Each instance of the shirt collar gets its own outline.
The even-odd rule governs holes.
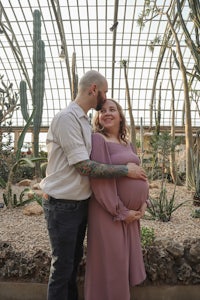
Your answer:
[[[85,117],[85,118],[89,120],[89,118],[87,114],[85,114],[84,110],[74,101],[73,100],[70,104],[71,106],[74,110],[79,118]]]

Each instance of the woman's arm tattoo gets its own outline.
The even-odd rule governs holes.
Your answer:
[[[87,176],[95,178],[111,178],[116,177],[127,176],[128,172],[128,169],[126,165],[118,165],[104,164],[100,163],[90,160],[85,160],[74,165],[74,166],[79,173],[80,174],[84,176]]]

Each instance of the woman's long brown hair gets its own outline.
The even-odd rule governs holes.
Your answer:
[[[126,121],[125,116],[123,112],[123,110],[121,106],[116,100],[112,99],[106,99],[112,101],[116,106],[119,113],[120,117],[121,118],[119,131],[118,136],[119,140],[124,142],[124,143],[128,144],[129,138],[129,130]],[[98,132],[103,134],[103,135],[107,136],[107,134],[103,127],[101,125],[99,121],[99,112],[96,112],[96,113],[92,121],[93,129],[94,132]]]

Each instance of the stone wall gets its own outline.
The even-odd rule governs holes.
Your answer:
[[[50,258],[48,254],[42,251],[43,250],[36,252],[31,258],[28,253],[20,252],[15,252],[14,248],[9,243],[5,242],[0,242],[0,281],[25,281],[42,283],[46,283],[48,280],[50,262]]]
[[[179,244],[174,241],[168,239],[162,240],[158,240],[151,246],[144,249],[144,258],[147,275],[147,278],[143,285],[193,285],[200,284],[200,239],[195,239],[185,240],[183,244]],[[24,281],[42,283],[47,283],[49,274],[50,259],[49,255],[41,250],[35,253],[35,255],[31,257],[26,253],[16,253],[11,244],[0,242],[0,281]],[[79,272],[79,281],[83,282],[84,278],[85,262],[85,258],[83,258]]]
[[[144,258],[147,275],[147,279],[145,284],[157,285],[158,284],[175,285],[179,285],[200,284],[200,239],[195,239],[185,240],[183,244],[179,244],[174,241],[168,239],[155,241],[155,244],[144,251]]]

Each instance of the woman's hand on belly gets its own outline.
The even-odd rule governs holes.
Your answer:
[[[130,210],[128,216],[124,221],[127,223],[125,224],[129,224],[134,221],[138,220],[144,216],[147,206],[147,205],[146,201],[145,203],[143,203],[139,210],[135,211],[137,210]]]
[[[140,219],[142,214],[140,210],[137,211],[133,210],[129,210],[129,213],[126,219],[124,219],[124,220],[126,224],[130,224],[132,222],[136,220],[139,220]]]
[[[141,213],[141,218],[145,215],[146,207],[147,209],[147,204],[145,201],[140,208],[139,210]]]

